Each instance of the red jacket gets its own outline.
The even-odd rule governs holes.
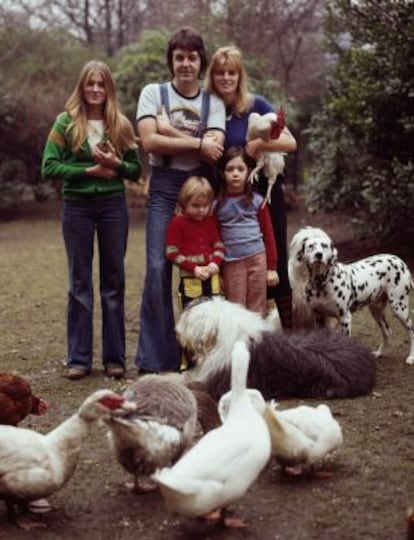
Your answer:
[[[212,262],[216,263],[219,267],[222,264],[224,256],[224,248],[219,231],[218,223],[215,216],[211,215],[203,220],[196,220],[184,215],[178,215],[173,217],[168,226],[166,240],[166,256],[168,260],[179,266],[181,270],[185,270],[194,273],[195,266],[205,266]]]

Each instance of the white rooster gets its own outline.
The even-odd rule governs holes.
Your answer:
[[[285,125],[284,111],[281,108],[278,113],[271,112],[261,115],[255,112],[249,114],[247,136],[247,142],[259,137],[266,141],[278,138]],[[285,165],[284,154],[279,152],[262,151],[258,157],[256,166],[252,171],[249,178],[251,182],[257,180],[259,171],[262,170],[267,179],[268,183],[264,204],[271,202],[271,191],[277,179],[278,175],[282,173]]]

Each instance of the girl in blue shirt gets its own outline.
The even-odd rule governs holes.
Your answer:
[[[296,141],[288,128],[284,127],[278,138],[267,141],[259,137],[246,143],[248,117],[251,112],[256,112],[262,115],[269,112],[275,112],[275,108],[261,95],[253,94],[248,91],[248,80],[240,50],[233,46],[219,48],[214,54],[207,71],[206,84],[208,91],[219,96],[224,102],[226,106],[226,131],[225,148],[236,146],[243,146],[249,156],[255,159],[261,151],[290,152],[296,150]],[[288,277],[287,263],[288,259],[287,248],[287,220],[283,194],[282,183],[279,179],[273,189],[270,206],[270,211],[278,253],[278,261],[277,270],[279,277],[279,284],[274,287],[268,287],[268,298],[274,299],[278,308],[283,328],[292,328],[292,295]],[[259,182],[255,184],[257,190],[264,196],[267,189],[267,180],[262,174]]]

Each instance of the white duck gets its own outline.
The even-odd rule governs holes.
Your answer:
[[[247,141],[259,138],[259,137],[267,141],[278,138],[285,125],[285,120],[283,111],[281,108],[278,113],[271,112],[261,115],[254,112],[249,114],[247,133]],[[256,166],[251,173],[249,179],[252,181],[257,180],[259,170],[262,170],[268,181],[268,186],[264,204],[271,201],[271,191],[274,184],[276,183],[278,175],[283,172],[285,165],[284,156],[282,152],[267,151],[263,151],[258,157]]]
[[[341,427],[333,417],[330,409],[326,404],[321,404],[316,407],[304,405],[284,410],[277,410],[277,403],[273,400],[266,405],[264,417],[269,429],[272,445],[272,454],[282,466],[282,470],[294,474],[299,474],[307,470],[312,470],[316,464],[342,444],[343,438]]]
[[[15,512],[15,505],[25,508],[28,502],[48,496],[63,487],[72,476],[75,470],[83,441],[91,426],[96,420],[134,409],[134,405],[110,390],[99,390],[92,394],[83,402],[78,411],[48,434],[42,434],[28,429],[11,426],[0,426],[0,500],[4,501],[7,507],[9,517],[13,519],[17,525],[26,528],[45,525],[22,516],[18,517]]]
[[[111,417],[106,421],[109,427],[108,438],[110,446],[120,464],[129,472],[134,475],[134,483],[131,487],[134,492],[143,493],[155,490],[157,486],[149,477],[157,468],[169,466],[176,462],[179,458],[190,446],[193,442],[196,430],[197,416],[197,403],[192,391],[185,387],[182,382],[168,376],[152,375],[146,375],[135,382],[123,393],[124,397],[136,405],[136,411],[127,416],[121,417]]]
[[[259,390],[251,388],[247,388],[246,392],[252,404],[258,413],[263,416],[265,412],[266,408],[266,402],[263,397],[263,396]],[[219,417],[222,423],[225,422],[229,412],[231,403],[232,390],[231,390],[223,394],[219,401],[218,406],[218,411]]]
[[[224,424],[203,436],[173,467],[157,470],[153,476],[160,488],[169,510],[188,516],[197,516],[220,517],[226,526],[244,526],[243,521],[225,519],[224,510],[226,506],[242,497],[256,479],[270,458],[271,449],[269,432],[262,416],[256,411],[246,391],[247,375],[250,357],[248,349],[243,342],[236,342],[232,351],[231,386],[232,390],[229,410]]]

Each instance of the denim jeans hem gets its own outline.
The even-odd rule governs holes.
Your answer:
[[[85,364],[78,361],[69,361],[66,363],[66,367],[68,368],[72,368],[81,369],[91,370],[92,366],[92,362],[90,363]]]
[[[112,360],[108,361],[104,361],[103,364],[104,367],[120,367],[125,368],[125,361],[119,361]]]

